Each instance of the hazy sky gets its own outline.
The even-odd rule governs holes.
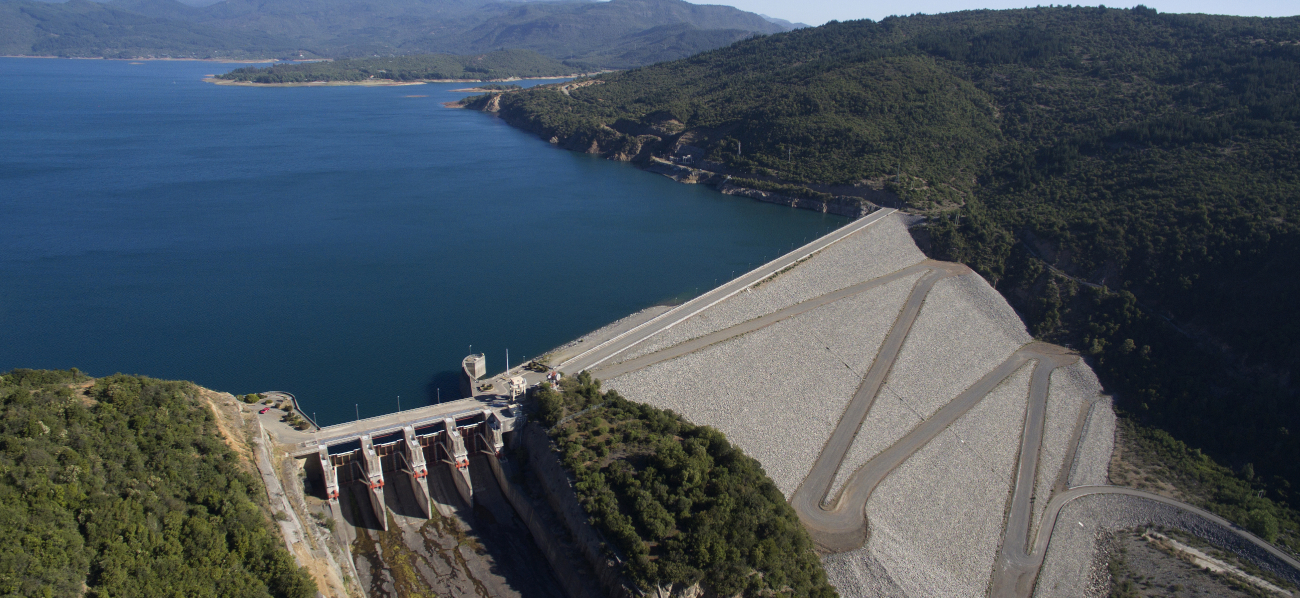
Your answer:
[[[985,0],[978,2],[967,0],[915,0],[906,2],[843,0],[689,0],[698,4],[722,4],[791,21],[819,25],[830,20],[848,20],[868,18],[876,20],[895,14],[901,15],[920,12],[930,14],[980,8],[1001,9],[1039,5],[1041,3],[1010,0]],[[1137,4],[1144,4],[1161,12],[1226,14],[1246,16],[1292,16],[1300,14],[1300,3],[1295,0],[1241,0],[1230,2],[1222,0],[1148,0],[1104,2],[1107,7],[1131,7]],[[1096,5],[1103,2],[1091,1],[1084,5]],[[1054,4],[1050,1],[1040,5]]]

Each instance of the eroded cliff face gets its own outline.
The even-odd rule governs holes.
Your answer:
[[[651,121],[649,125],[622,119],[610,125],[594,126],[586,123],[566,125],[548,125],[533,114],[503,104],[501,100],[505,94],[498,93],[469,99],[462,107],[495,114],[511,125],[530,132],[563,149],[602,156],[607,159],[632,163],[648,171],[663,175],[682,183],[712,185],[725,194],[742,196],[761,201],[855,218],[860,217],[876,209],[879,204],[857,195],[827,194],[831,199],[800,197],[742,186],[733,183],[733,176],[765,178],[760,175],[727,172],[726,166],[703,159],[705,152],[697,145],[714,136],[725,135],[726,131],[688,130],[684,124],[669,117]],[[600,81],[584,81],[579,83],[555,86],[556,92],[566,94],[573,85],[593,85]],[[889,204],[898,198],[892,197],[875,198]]]
[[[744,187],[733,183],[732,177],[708,170],[686,166],[654,158],[642,166],[645,170],[666,176],[676,181],[689,184],[704,184],[714,186],[723,194],[747,197],[756,200],[853,218],[859,218],[875,210],[877,206],[871,202],[858,197],[838,195],[829,200],[799,197],[768,191]]]

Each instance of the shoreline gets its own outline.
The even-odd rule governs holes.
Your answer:
[[[506,83],[514,81],[535,80],[553,80],[572,79],[589,75],[587,74],[571,74],[569,75],[529,77],[515,77],[503,79],[424,79],[409,81],[398,81],[387,79],[369,79],[357,81],[323,81],[276,83],[260,83],[249,81],[235,81],[220,79],[211,76],[203,78],[203,81],[219,85],[227,85],[251,87],[314,87],[337,86],[371,86],[378,87],[420,85],[431,83]],[[486,92],[503,90],[479,90],[475,88],[447,90],[451,92]]]
[[[102,60],[136,62],[147,61],[175,61],[231,63],[244,64],[257,64],[283,62],[277,59],[238,59],[208,58],[185,58],[151,57],[118,58],[98,57],[71,57],[47,55],[0,55],[0,58],[49,59],[84,60]],[[304,59],[291,62],[319,62],[321,59]]]
[[[707,185],[726,195],[744,196],[757,201],[858,219],[880,208],[904,209],[905,205],[892,193],[875,189],[864,190],[855,188],[853,193],[846,193],[838,189],[829,189],[821,195],[787,195],[783,192],[750,188],[731,183],[733,176],[753,176],[729,171],[723,165],[697,160],[692,166],[654,155],[654,146],[647,147],[644,137],[636,137],[631,147],[616,145],[607,149],[601,147],[602,139],[587,141],[571,135],[562,140],[555,131],[531,122],[502,118],[505,122],[515,128],[533,134],[564,150],[597,155],[605,159],[629,163],[641,170],[664,176],[678,183]],[[494,94],[487,98],[466,97],[455,101],[443,102],[442,107],[449,109],[470,109],[501,117],[500,101],[508,92]],[[663,142],[661,138],[650,136],[656,143]],[[560,86],[562,92],[568,86]]]
[[[205,76],[202,81],[213,84],[227,86],[279,88],[288,87],[322,87],[343,86],[388,87],[423,85],[430,81],[403,82],[388,80],[373,80],[351,81],[324,81],[281,83],[259,83],[247,81],[238,81],[219,79],[212,76]]]

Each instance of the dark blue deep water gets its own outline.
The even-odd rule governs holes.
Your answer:
[[[207,85],[200,78],[238,66],[196,62],[0,59],[0,369],[77,367],[97,377],[119,372],[188,380],[235,394],[274,389],[293,391],[324,425],[352,419],[357,402],[363,417],[416,406],[456,393],[455,373],[469,346],[488,353],[490,369],[501,370],[508,349],[513,361],[531,357],[644,307],[688,296],[845,222],[840,218],[730,197],[594,157],[559,150],[486,114],[442,108],[459,85],[255,89]]]

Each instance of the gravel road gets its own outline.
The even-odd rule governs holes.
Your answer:
[[[983,596],[994,560],[1002,535],[1003,515],[1008,498],[1018,445],[1006,440],[1019,438],[1020,423],[1024,420],[1027,394],[1032,364],[1026,364],[944,432],[914,454],[881,482],[866,505],[871,535],[867,547],[883,563],[897,584],[913,596]]]
[[[837,493],[849,475],[960,393],[1030,340],[1013,311],[997,308],[996,303],[1002,299],[984,280],[973,273],[940,281],[930,293],[883,387],[836,476],[831,493]]]

